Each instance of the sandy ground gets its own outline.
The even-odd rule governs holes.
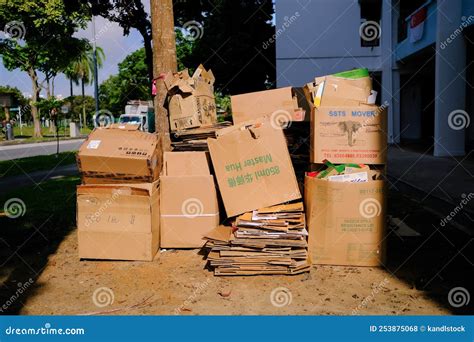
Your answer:
[[[103,314],[136,315],[148,314],[171,315],[296,315],[405,314],[450,314],[449,310],[412,286],[396,278],[387,271],[380,268],[320,266],[314,266],[309,274],[293,276],[217,277],[206,268],[203,256],[198,250],[163,251],[151,262],[80,261],[77,256],[77,240],[76,231],[72,231],[61,243],[56,253],[51,255],[44,270],[32,287],[27,299],[23,303],[21,314],[47,315],[52,314]]]

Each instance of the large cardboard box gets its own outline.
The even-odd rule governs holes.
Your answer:
[[[77,218],[79,253],[79,258],[92,259],[139,260],[152,261],[159,247],[159,180],[153,183],[100,185],[78,185],[77,190]]]
[[[206,71],[201,64],[196,70],[191,78],[187,69],[176,73],[168,73],[164,80],[169,96],[169,101],[168,106],[171,131],[177,131],[189,128],[194,128],[217,123],[217,116],[213,85],[215,80],[212,70]]]
[[[309,121],[310,108],[307,102],[302,88],[285,87],[281,88],[262,91],[243,94],[231,96],[232,115],[234,124],[235,124],[259,118],[263,116],[268,116],[275,122],[284,124],[293,121]]]
[[[340,106],[321,106],[313,109],[311,117],[311,130],[310,161],[313,163],[323,163],[324,160],[329,160],[334,163],[351,163],[382,164],[386,164],[387,140],[388,138],[386,132],[387,119],[386,108],[373,105],[359,105],[350,107]]]
[[[152,182],[158,179],[162,163],[162,158],[160,144],[160,140],[158,135],[144,132],[138,130],[139,125],[124,125],[114,124],[109,127],[103,128],[97,128],[91,132],[80,148],[77,157],[78,166],[84,184],[136,183],[143,183]]]
[[[164,166],[161,178],[161,240],[160,244],[161,248],[200,248],[205,244],[204,235],[216,228],[219,224],[219,211],[215,186],[214,178],[210,173],[206,152],[165,152],[164,157]]]
[[[379,180],[360,183],[338,182],[325,180],[305,176],[305,192],[304,196],[309,234],[309,252],[314,264],[344,265],[351,266],[381,266],[384,259],[384,229],[386,209],[385,204],[385,181]]]
[[[282,129],[275,125],[267,118],[260,119],[243,123],[217,131],[217,139],[208,138],[209,150],[227,215],[230,217],[254,210],[301,198],[297,182]]]

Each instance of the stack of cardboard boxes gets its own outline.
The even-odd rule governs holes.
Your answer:
[[[96,128],[80,148],[77,160],[83,183],[77,187],[77,218],[79,253],[79,258],[92,259],[152,260],[159,247],[160,218],[159,213],[159,173],[162,159],[158,136],[140,131],[138,125],[115,125],[105,128]]]
[[[175,134],[200,138],[199,142],[183,141],[179,144],[186,152],[162,152],[158,135],[141,132],[135,125],[115,125],[94,130],[79,150],[78,163],[83,183],[77,188],[77,215],[80,258],[92,259],[152,260],[159,248],[200,248],[206,243],[211,250],[209,261],[216,269],[216,274],[294,274],[309,270],[309,263],[347,265],[380,265],[383,259],[383,236],[385,205],[383,174],[386,156],[386,111],[374,104],[376,96],[366,69],[317,78],[303,88],[286,88],[232,96],[234,125],[217,125],[213,89],[214,75],[200,66],[191,78],[187,72],[169,74],[164,80],[168,90],[168,105],[171,129]],[[304,177],[304,212],[301,203],[300,191],[290,153],[297,150],[289,144],[303,134],[297,130],[290,133],[295,121],[310,129],[310,171]],[[219,226],[221,201],[232,227]]]
[[[305,176],[305,200],[309,232],[309,248],[313,263],[322,264],[364,266],[380,266],[384,257],[385,185],[383,180],[384,166],[386,162],[386,108],[374,105],[376,95],[372,88],[371,80],[365,69],[335,75],[316,78],[314,82],[306,85],[306,92],[313,109],[311,117],[311,171]]]

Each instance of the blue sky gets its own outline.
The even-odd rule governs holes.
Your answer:
[[[122,29],[116,24],[108,21],[101,17],[96,17],[96,27],[97,45],[101,47],[104,51],[106,59],[103,66],[99,71],[99,83],[108,78],[109,76],[118,72],[118,68],[117,64],[123,60],[127,55],[143,46],[143,40],[140,34],[136,30],[132,30],[129,36],[124,37]],[[25,94],[31,94],[31,82],[27,74],[18,69],[10,72],[3,67],[3,63],[0,62],[0,85],[8,85],[17,87]],[[63,75],[59,75],[56,79],[55,84],[55,94],[67,97],[70,93],[69,81]],[[92,29],[92,25],[90,22],[88,28],[77,32],[76,36],[87,38],[92,41],[93,37]],[[93,91],[93,86],[86,86],[86,93],[92,95]],[[80,86],[74,86],[74,94],[80,94],[81,91]],[[149,7],[149,1],[144,1],[147,11]]]

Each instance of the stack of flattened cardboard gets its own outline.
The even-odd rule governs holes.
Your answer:
[[[214,268],[215,275],[249,275],[276,274],[291,275],[309,271],[310,265],[307,248],[307,232],[305,224],[305,216],[302,202],[279,205],[252,211],[239,216],[234,223],[233,228],[221,226],[206,236],[208,240],[206,247],[211,249],[208,258],[209,265]]]
[[[174,151],[208,151],[207,138],[216,138],[216,132],[220,129],[230,126],[232,124],[229,122],[222,122],[211,125],[199,127],[199,128],[188,129],[177,131],[173,134],[171,144]]]
[[[77,216],[79,257],[85,259],[147,260],[152,261],[159,247],[159,228],[160,222],[159,207],[159,172],[161,168],[162,158],[158,135],[139,131],[137,125],[113,125],[105,128],[98,128],[93,131],[79,149],[77,160],[83,183],[77,187]]]

